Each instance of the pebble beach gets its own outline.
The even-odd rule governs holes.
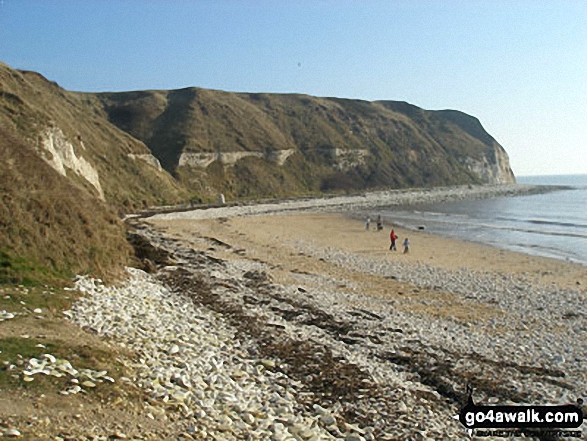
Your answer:
[[[339,214],[348,207],[369,209],[378,205],[471,197],[479,198],[536,191],[531,187],[504,186],[376,193],[368,195],[164,213],[145,219],[129,219],[143,247],[146,271],[129,267],[127,282],[114,288],[85,276],[77,279],[76,288],[86,294],[67,314],[71,321],[132,351],[137,356],[127,362],[136,376],[128,379],[147,391],[151,399],[146,411],[154,416],[171,408],[183,423],[182,439],[253,440],[413,440],[472,439],[463,426],[453,418],[466,402],[466,385],[473,387],[475,401],[491,404],[565,404],[587,396],[587,309],[586,305],[587,267],[520,254],[399,229],[400,239],[409,234],[412,245],[409,255],[389,251],[387,226],[383,232],[365,231],[363,221]]]

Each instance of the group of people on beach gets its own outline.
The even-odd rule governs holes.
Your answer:
[[[395,233],[393,227],[390,232],[390,241],[391,243],[389,247],[390,251],[397,251],[396,244],[397,239],[399,238]],[[403,248],[404,246],[403,253],[405,254],[409,252],[409,248],[410,242],[408,237],[406,237],[403,242]],[[382,217],[378,214],[376,226],[376,231],[379,231],[383,229]],[[365,223],[366,231],[370,230],[371,219],[367,216]]]
[[[379,231],[383,229],[383,225],[381,215],[378,215],[376,223],[376,231]],[[366,230],[369,230],[370,228],[371,221],[370,217],[367,217],[366,220],[365,224],[366,226]]]

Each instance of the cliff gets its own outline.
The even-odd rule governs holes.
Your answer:
[[[198,200],[212,200],[221,192],[231,199],[308,195],[328,191],[351,191],[367,189],[515,182],[505,150],[485,131],[477,119],[457,111],[427,111],[403,102],[355,100],[294,95],[233,93],[194,88],[165,91],[142,91],[101,94],[69,92],[35,72],[18,71],[0,63],[0,171],[3,197],[0,203],[0,279],[15,273],[16,255],[31,267],[50,272],[75,271],[92,266],[107,270],[128,258],[128,250],[109,240],[101,241],[100,235],[122,238],[123,231],[116,215],[142,207]],[[95,264],[98,248],[104,259]],[[64,210],[64,200],[74,208]]]
[[[233,197],[286,195],[328,190],[351,190],[380,187],[432,186],[473,183],[510,183],[515,181],[505,151],[483,128],[477,119],[458,111],[427,111],[406,103],[389,101],[373,102],[334,98],[320,98],[302,95],[244,94],[190,88],[181,90],[91,94],[95,107],[101,107],[105,119],[146,144],[161,163],[163,167],[189,188],[203,192],[223,192]]]
[[[37,73],[18,71],[0,63],[0,282],[44,282],[90,270],[102,276],[115,273],[129,258],[130,249],[124,239],[124,229],[117,214],[150,205],[185,201],[190,195],[173,177],[160,168],[148,148],[140,141],[123,132],[95,113],[82,95],[66,91]]]

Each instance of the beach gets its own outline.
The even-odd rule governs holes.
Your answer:
[[[326,213],[322,208],[308,212],[278,209],[278,203],[269,213],[240,207],[231,216],[228,208],[159,215],[138,223],[140,233],[157,249],[165,249],[170,261],[157,263],[156,279],[202,308],[213,311],[247,353],[271,375],[277,375],[289,411],[271,409],[243,429],[250,439],[436,439],[469,439],[464,427],[452,418],[466,402],[466,385],[472,385],[476,402],[495,404],[570,404],[587,395],[587,347],[585,335],[587,267],[563,261],[543,258],[397,228],[398,252],[389,251],[389,224],[381,231],[366,231],[364,221],[339,213]],[[240,422],[246,410],[223,412],[211,406],[201,423],[209,435],[218,429],[225,417]],[[276,380],[261,379],[256,384],[265,395],[276,392],[266,382],[275,384]],[[401,253],[401,242],[408,235],[411,241],[409,254]],[[190,412],[199,411],[199,404],[190,401]],[[223,439],[242,439],[234,432],[230,437],[223,431]],[[243,395],[241,405],[251,401]]]
[[[577,282],[586,281],[587,267],[567,262],[498,249],[493,247],[434,235],[421,231],[413,231],[387,224],[383,230],[375,232],[375,219],[372,215],[370,231],[365,231],[364,221],[339,213],[306,213],[232,218],[226,221],[210,220],[191,221],[186,220],[165,221],[161,220],[151,221],[154,225],[164,228],[177,237],[189,240],[191,235],[204,235],[226,241],[235,247],[246,248],[248,253],[257,253],[264,258],[281,264],[285,261],[290,262],[295,251],[295,242],[319,249],[333,248],[357,256],[386,261],[392,260],[412,265],[424,264],[449,270],[458,270],[464,267],[473,271],[492,271],[532,277],[539,283],[546,284],[554,283],[571,288],[578,288]],[[389,232],[392,227],[398,236],[396,253],[389,251]],[[402,245],[404,237],[410,237],[410,252],[404,255]],[[305,267],[309,264],[302,258],[296,265]]]

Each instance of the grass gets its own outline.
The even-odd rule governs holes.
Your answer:
[[[16,317],[0,324],[0,389],[5,390],[33,391],[45,393],[62,391],[69,385],[70,376],[58,378],[41,374],[34,375],[34,382],[23,382],[22,371],[27,360],[31,358],[38,358],[44,354],[50,354],[59,359],[68,360],[77,369],[107,370],[110,376],[116,378],[124,375],[124,368],[116,359],[116,355],[108,348],[97,347],[93,342],[80,339],[72,334],[72,325],[63,321],[62,311],[70,309],[72,302],[81,295],[77,292],[50,287],[6,285],[0,287],[0,309],[13,313]],[[104,390],[98,394],[102,397],[112,393],[98,384],[94,391]],[[49,331],[50,337],[46,337],[38,331]],[[6,331],[3,325],[10,326],[13,331]],[[33,313],[36,308],[43,310],[40,314]],[[40,316],[33,320],[31,316]],[[9,370],[11,365],[16,367]]]
[[[215,200],[218,193],[224,193],[229,201],[356,191],[377,188],[423,187],[479,182],[463,164],[464,158],[490,156],[493,148],[498,146],[477,120],[459,112],[430,112],[404,103],[376,102],[295,95],[261,94],[240,94],[193,88],[170,91],[89,94],[68,92],[38,74],[18,71],[0,64],[0,195],[0,281],[33,285],[65,280],[78,273],[91,273],[103,277],[117,271],[127,262],[130,251],[126,245],[120,215],[150,206]],[[84,179],[68,168],[66,178],[54,170],[39,156],[47,128],[62,134],[65,142],[97,171],[107,201],[98,201],[96,190]],[[176,166],[182,152],[203,152],[268,151],[296,149],[283,166],[262,159],[247,158],[230,167],[215,163],[205,169]],[[333,148],[345,150],[369,150],[364,163],[342,171],[337,169]],[[168,171],[160,171],[141,160],[129,158],[129,154],[146,154],[151,151]]]
[[[358,100],[275,94],[242,94],[191,88],[178,90],[96,94],[91,96],[101,105],[112,123],[148,145],[161,162],[183,185],[205,197],[221,192],[233,199],[256,197],[280,197],[319,191],[353,190],[380,187],[430,186],[477,183],[480,179],[469,171],[465,163],[466,158],[493,160],[491,152],[500,147],[475,118],[457,111],[428,111],[406,103],[390,102],[370,102]],[[284,166],[275,166],[264,160],[244,159],[229,168],[214,163],[206,169],[176,166],[182,152],[228,152],[281,150],[294,149],[299,152],[290,157]],[[346,150],[367,149],[371,153],[363,166],[338,173],[332,159],[323,151],[333,148]]]
[[[100,277],[113,276],[128,260],[131,248],[126,244],[124,227],[111,208],[51,169],[31,148],[0,128],[0,194],[6,195],[0,199],[0,282],[33,285],[66,283],[75,274],[91,272]]]
[[[35,381],[29,382],[22,381],[22,371],[25,366],[27,360],[31,358],[37,358],[44,354],[54,354],[56,349],[60,347],[59,342],[48,342],[41,339],[37,339],[17,337],[8,337],[0,339],[0,385],[0,389],[23,390],[32,390],[44,392],[62,390],[67,386],[68,378],[64,377],[59,378],[38,374],[34,376]],[[42,343],[46,348],[39,347]]]
[[[65,386],[64,379],[35,375],[35,381],[28,383],[22,381],[21,369],[24,362],[32,357],[36,358],[47,352],[54,355],[58,352],[64,353],[65,347],[61,341],[49,341],[39,338],[23,337],[23,335],[32,334],[36,331],[28,324],[24,324],[24,318],[33,314],[35,309],[39,308],[43,311],[41,316],[47,317],[48,313],[57,314],[70,307],[72,299],[70,295],[64,295],[65,291],[52,288],[46,288],[35,286],[31,287],[12,285],[5,285],[0,288],[0,310],[5,310],[17,316],[10,321],[19,327],[19,336],[4,336],[2,330],[2,322],[0,325],[0,388],[21,389],[35,389],[49,390]],[[42,318],[38,322],[39,328],[43,328],[47,320]],[[10,370],[6,369],[11,365],[17,365],[17,369]],[[37,345],[44,345],[44,348]]]
[[[56,314],[62,311],[70,308],[71,304],[80,294],[75,291],[64,291],[58,288],[52,287],[16,285],[0,285],[0,309],[6,310],[10,312],[30,312],[38,308]]]
[[[19,284],[27,286],[36,286],[46,284],[57,284],[67,279],[72,275],[65,272],[56,270],[39,264],[36,264],[20,256],[12,257],[0,249],[0,284]]]
[[[28,360],[32,358],[38,358],[45,354],[50,354],[59,359],[68,360],[76,370],[89,369],[96,371],[105,370],[114,378],[118,378],[126,373],[124,367],[113,358],[112,352],[87,345],[77,345],[58,340],[48,341],[44,339],[15,337],[0,338],[0,386],[0,390],[17,390],[47,392],[58,392],[72,385],[70,381],[73,377],[66,375],[60,378],[42,374],[34,374],[32,383],[23,381],[23,370]],[[100,383],[96,383],[97,387],[86,391],[101,390]],[[10,370],[10,366],[16,366]],[[82,377],[78,377],[82,381]]]

